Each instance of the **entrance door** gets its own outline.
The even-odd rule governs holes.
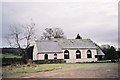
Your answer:
[[[44,59],[48,59],[48,54],[45,54]]]

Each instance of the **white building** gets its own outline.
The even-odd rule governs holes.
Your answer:
[[[55,39],[51,40],[46,40],[36,41],[34,46],[33,55],[33,60],[42,60],[49,59],[47,60],[51,59],[49,60],[56,59],[64,59],[66,62],[67,63],[85,62],[90,62],[94,61],[95,62],[99,59],[97,58],[101,59],[104,55],[104,54],[101,50],[99,46],[94,43],[89,39]]]

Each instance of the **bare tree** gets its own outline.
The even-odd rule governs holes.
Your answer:
[[[53,32],[52,28],[46,28],[44,33],[43,31],[44,40],[45,39],[46,41],[46,39],[50,40],[53,34]]]
[[[65,38],[63,30],[60,28],[46,28],[44,33],[43,31],[43,33],[42,40],[44,37],[44,40],[48,40],[46,39],[51,40],[51,38]]]
[[[25,60],[28,60],[27,51],[30,46],[30,43],[34,35],[34,31],[35,23],[30,23],[32,24],[26,24],[22,25],[18,24],[16,25],[11,25],[10,28],[10,32],[6,37],[6,38],[8,42],[11,47],[15,47],[19,49],[19,53],[25,58],[27,59]]]
[[[60,28],[53,28],[53,37],[56,38],[64,38],[64,33],[62,29]]]

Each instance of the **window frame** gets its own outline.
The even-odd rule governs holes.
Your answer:
[[[57,53],[54,54],[54,59],[57,59]]]
[[[91,50],[87,50],[87,58],[92,58],[92,51]]]
[[[64,59],[69,59],[70,57],[69,56],[69,52],[70,51],[66,50],[64,52]],[[67,56],[66,54],[67,52]]]
[[[76,50],[76,59],[81,59],[81,51],[80,50]],[[79,54],[78,55],[78,53],[79,53]]]

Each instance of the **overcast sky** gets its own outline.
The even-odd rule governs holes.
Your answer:
[[[13,24],[22,24],[29,23],[31,19],[36,25],[36,35],[38,36],[42,35],[43,32],[45,28],[52,27],[57,27],[62,28],[67,38],[74,39],[76,36],[78,32],[82,38],[89,38],[100,45],[103,44],[109,44],[115,46],[117,46],[118,36],[118,1],[116,0],[79,0],[79,2],[73,2],[69,1],[65,2],[42,2],[6,2],[2,3],[2,37],[3,41],[2,44],[3,46],[7,46],[4,36],[8,34],[9,32],[8,27]]]

